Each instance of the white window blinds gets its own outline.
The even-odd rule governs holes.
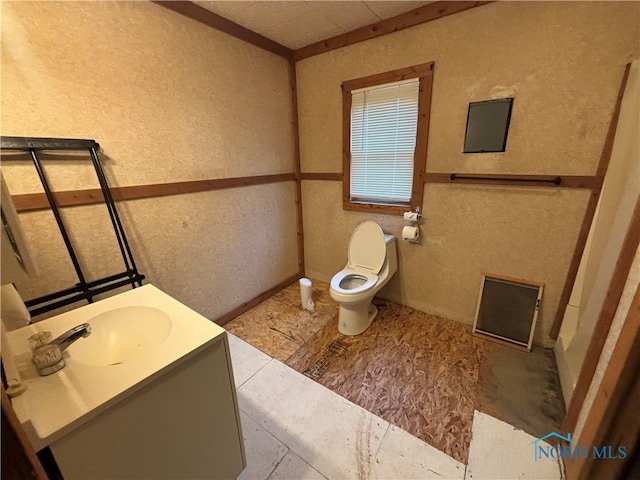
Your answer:
[[[419,79],[409,80],[352,91],[351,130],[350,196],[352,202],[408,205],[411,199],[418,113]]]

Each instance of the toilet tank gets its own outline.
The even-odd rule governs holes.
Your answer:
[[[386,253],[385,262],[382,269],[381,273],[388,269],[389,274],[393,275],[397,269],[397,258],[396,239],[393,235],[385,234],[384,236],[386,247]]]

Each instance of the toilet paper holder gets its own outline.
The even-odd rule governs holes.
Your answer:
[[[420,233],[419,222],[422,217],[420,211],[421,211],[420,207],[416,207],[414,212],[410,211],[404,212],[403,217],[404,221],[410,224],[404,226],[402,232],[402,238],[407,241],[414,243],[418,242],[420,237]]]
[[[419,212],[414,212],[408,211],[410,212],[404,212],[403,216],[404,220],[412,223],[412,225],[417,225],[422,216]]]

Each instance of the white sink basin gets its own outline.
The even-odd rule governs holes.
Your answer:
[[[134,358],[154,350],[164,343],[171,331],[172,325],[171,318],[161,310],[148,306],[125,306],[103,312],[86,320],[91,326],[91,333],[88,337],[79,339],[69,347],[67,351],[71,359],[87,365],[102,366],[110,366],[119,365]]]
[[[57,441],[122,400],[129,397],[159,376],[172,369],[173,365],[195,355],[197,351],[224,338],[225,331],[213,322],[187,307],[152,285],[145,285],[9,332],[7,338],[13,349],[15,362],[23,381],[29,385],[25,393],[12,399],[16,414],[31,443],[37,451]],[[87,337],[78,339],[63,354],[67,365],[53,375],[40,376],[31,360],[32,356],[28,341],[30,335],[49,330],[54,338],[82,323],[90,323],[93,332]]]

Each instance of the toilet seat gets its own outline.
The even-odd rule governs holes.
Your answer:
[[[335,293],[350,296],[366,292],[374,287],[378,281],[378,274],[383,267],[386,255],[386,245],[384,233],[377,223],[369,221],[365,221],[356,227],[349,241],[348,257],[348,265],[341,271],[335,274],[331,280],[331,288]],[[341,284],[351,276],[355,279],[364,280],[362,284],[352,288],[343,288]]]
[[[349,244],[348,255],[349,259],[347,268],[371,271],[374,275],[379,273],[383,267],[386,255],[386,245],[384,233],[379,225],[371,221],[365,221],[359,225],[354,231],[350,239]]]
[[[378,275],[366,269],[354,268],[347,267],[333,276],[330,285],[335,292],[345,295],[353,295],[364,292],[374,287],[378,280]],[[343,288],[340,286],[344,279],[350,276],[363,277],[365,278],[364,283],[354,288],[348,289]]]

